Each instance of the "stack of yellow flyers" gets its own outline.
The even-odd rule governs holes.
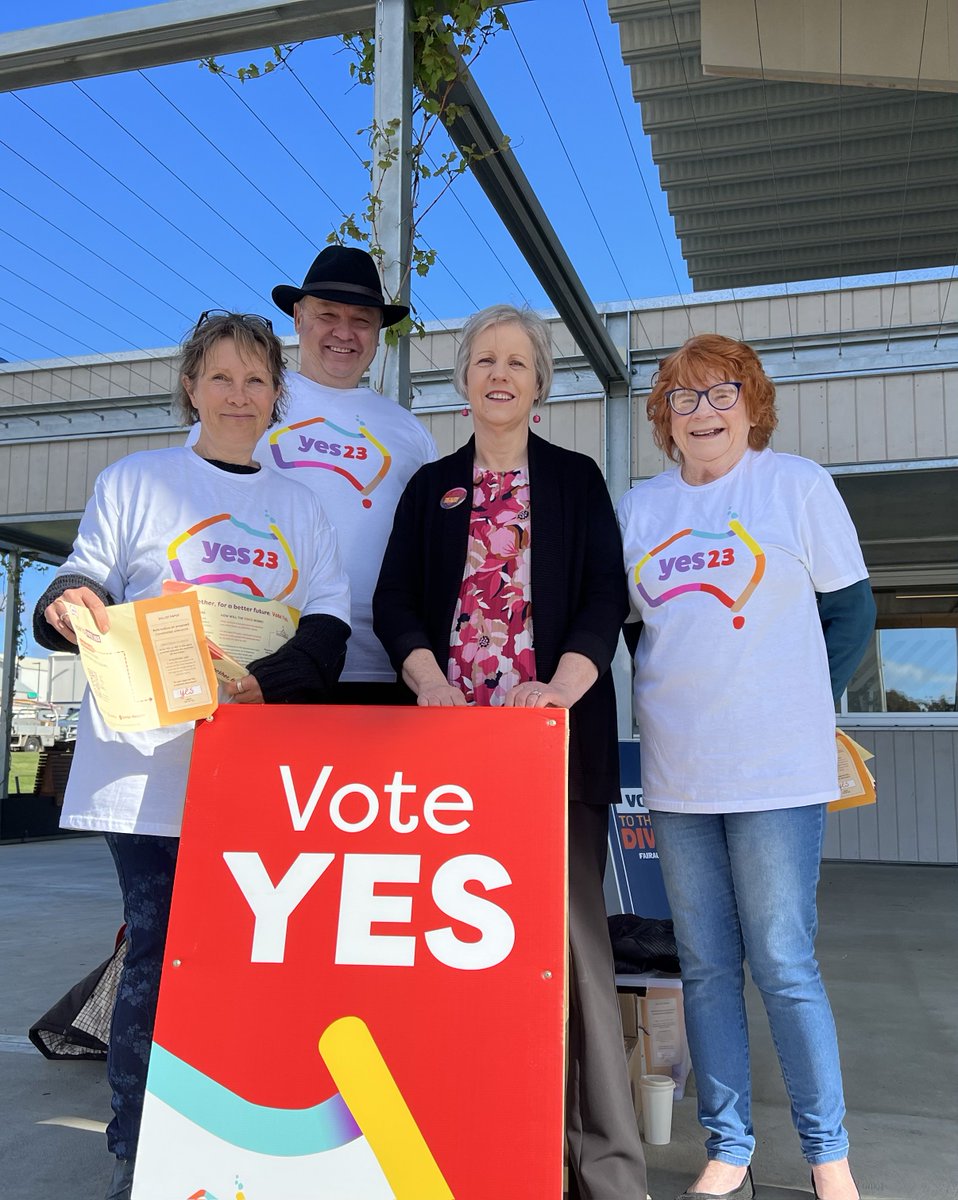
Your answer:
[[[84,605],[67,604],[87,679],[105,723],[118,731],[142,731],[202,719],[217,709],[217,681],[226,682],[246,676],[249,663],[274,652],[295,634],[300,612],[280,602],[233,594],[222,589],[165,582],[161,596],[109,607],[109,629],[102,633]]]
[[[856,742],[842,730],[836,729],[836,735],[839,775],[840,797],[828,805],[828,810],[834,812],[875,803],[876,799],[875,780],[865,763],[874,757],[869,751]]]
[[[236,594],[214,587],[167,581],[163,585],[163,595],[194,594],[198,602],[207,644],[217,678],[223,683],[242,678],[248,673],[248,663],[273,653],[294,635],[298,626],[299,611],[279,601]]]
[[[162,596],[111,606],[107,611],[110,629],[101,633],[90,611],[84,605],[66,604],[76,637],[85,674],[104,721],[112,729],[127,732],[150,730],[205,718],[217,708],[217,684],[201,618],[200,606],[196,595],[190,594]]]

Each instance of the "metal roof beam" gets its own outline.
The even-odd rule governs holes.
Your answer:
[[[135,70],[298,41],[322,38],[375,27],[376,0],[275,0],[271,3],[254,0],[167,0],[161,3],[13,32],[0,36],[0,92]],[[497,0],[501,3],[513,3],[517,0]]]
[[[729,269],[727,265],[720,267],[714,264],[700,271],[689,261],[689,273],[694,276],[694,292],[765,285],[772,274],[781,283],[833,278],[837,270],[835,255],[821,257],[816,261],[792,256],[784,269],[780,265],[780,258],[769,256],[746,269]],[[891,271],[895,263],[886,256],[856,258],[844,257],[842,264],[843,278],[849,279],[855,276]],[[941,266],[941,253],[903,256],[897,262],[897,270],[901,271],[922,270]]]
[[[676,233],[684,241],[688,234],[701,234],[719,236],[739,231],[755,231],[786,229],[817,222],[820,228],[844,215],[848,218],[866,222],[875,219],[902,219],[902,187],[883,191],[876,191],[856,195],[853,215],[845,213],[843,201],[836,193],[815,199],[808,198],[795,202],[773,202],[745,209],[735,205],[719,210],[706,208],[675,214]],[[955,218],[955,190],[953,186],[932,185],[922,189],[910,189],[904,219],[926,218],[929,227],[946,228]]]
[[[503,147],[504,135],[471,74],[463,67],[462,75],[449,94],[449,103],[458,112],[448,131],[461,150],[474,148],[484,157],[470,166],[472,171],[571,334],[604,387],[630,380],[628,368],[611,338],[511,149]]]
[[[13,32],[0,37],[0,91],[23,88],[140,69],[294,41],[324,37],[374,26],[375,3],[370,0],[282,0],[269,4],[247,0],[168,0],[162,3]]]

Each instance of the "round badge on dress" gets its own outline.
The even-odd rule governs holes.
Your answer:
[[[440,501],[441,508],[448,510],[454,508],[460,504],[466,499],[467,493],[465,488],[461,487],[456,487],[446,492]]]

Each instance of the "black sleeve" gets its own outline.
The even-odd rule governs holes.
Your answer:
[[[398,677],[402,679],[402,665],[413,650],[432,648],[424,617],[425,538],[422,507],[418,498],[425,483],[420,477],[422,469],[407,484],[395,513],[393,526],[384,555],[372,605],[374,631],[382,644]]]
[[[45,609],[59,598],[66,590],[83,587],[90,588],[106,606],[114,605],[115,601],[99,582],[79,574],[63,574],[55,577],[36,604],[33,615],[33,635],[36,642],[48,650],[57,651],[80,652],[78,646],[61,635],[47,622],[44,616]]]
[[[343,668],[350,627],[340,619],[327,614],[312,614],[302,618],[294,636],[277,651],[249,664],[249,671],[257,680],[266,703],[318,703],[325,699],[338,679]]]
[[[845,690],[861,660],[875,626],[876,607],[869,580],[865,579],[833,592],[816,594],[827,654],[833,698],[837,701]]]
[[[596,667],[600,676],[608,670],[617,649],[620,630],[629,611],[628,591],[624,572],[621,537],[610,497],[603,478],[596,464],[589,459],[585,465],[588,476],[586,502],[588,517],[588,530],[582,574],[583,586],[578,605],[561,645],[560,652],[577,652],[590,659]],[[535,555],[534,541],[531,554]]]
[[[634,660],[640,637],[644,627],[644,623],[640,621],[633,622],[624,624],[622,630],[624,640],[630,654],[630,657]]]

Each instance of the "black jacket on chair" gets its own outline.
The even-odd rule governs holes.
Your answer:
[[[600,677],[570,712],[569,793],[572,802],[611,804],[619,799],[618,739],[614,690],[609,668],[629,606],[620,537],[611,501],[596,463],[583,454],[559,448],[530,433],[528,451],[531,506],[532,617],[537,678],[550,681],[564,652],[582,653],[596,665]],[[410,480],[398,506],[373,601],[374,628],[400,677],[403,662],[414,649],[430,649],[444,673],[448,662],[451,628],[465,566],[472,502],[474,445],[473,441],[437,462],[426,464]],[[441,500],[454,488],[464,488],[465,500],[452,507],[442,507]]]

